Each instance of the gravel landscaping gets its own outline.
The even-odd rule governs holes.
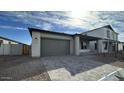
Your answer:
[[[60,56],[56,57],[47,57],[41,58],[41,60],[45,66],[48,72],[51,79],[52,80],[81,80],[90,81],[94,81],[98,80],[108,74],[120,68],[121,67],[114,66],[110,64],[103,63],[102,60],[96,60],[96,56],[97,57],[99,56],[91,55],[88,55],[84,56],[64,56],[58,57]]]
[[[13,81],[17,80],[15,81],[20,80],[50,80],[50,78],[44,66],[40,61],[41,60],[33,58],[26,56],[7,56],[5,57],[0,57],[1,61],[0,59],[0,80],[9,80],[7,81],[15,80]]]
[[[45,81],[54,80],[60,81],[67,80],[73,80],[92,81],[96,81],[109,74],[119,69],[120,68],[124,68],[124,62],[122,61],[120,61],[114,58],[100,56],[94,55],[85,55],[81,56],[60,56],[46,57],[36,58],[32,58],[28,56],[1,56],[0,59],[0,80],[3,81],[15,81],[19,80],[24,81],[38,81],[36,80],[42,81],[47,80]]]

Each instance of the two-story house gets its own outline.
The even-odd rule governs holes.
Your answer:
[[[99,40],[95,41],[91,41],[89,44],[90,47],[88,48],[92,51],[97,51],[99,53],[103,53],[110,52],[108,53],[115,52],[117,49],[118,51],[118,33],[114,31],[114,29],[109,25],[102,27],[89,31],[88,31],[81,34],[84,35],[96,37],[101,38]]]
[[[29,28],[30,33],[31,33],[32,38],[32,42],[31,49],[33,58],[34,57],[47,56],[51,56],[68,55],[81,55],[83,53],[95,52],[99,53],[112,52],[116,51],[119,48],[117,47],[118,41],[118,33],[114,31],[112,27],[109,25],[102,27],[89,31],[78,34],[71,35],[69,34],[62,33],[50,31],[37,29],[33,28]]]

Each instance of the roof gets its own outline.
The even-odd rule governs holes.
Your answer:
[[[90,36],[84,35],[83,36],[81,32],[81,34],[72,34],[74,35],[63,33],[51,31],[40,29],[32,28],[28,28],[31,35],[32,35],[32,32],[40,32],[45,33],[56,34],[63,35],[72,36],[79,35],[81,38],[89,40],[93,41],[91,40],[96,40],[101,39],[101,38]],[[116,34],[118,32],[115,32],[113,28],[109,25],[108,25],[98,28],[85,32],[82,32],[85,33],[96,30],[97,29],[104,28],[102,27],[107,27],[111,29],[112,29],[112,32],[113,30]]]
[[[90,36],[80,34],[76,34],[73,36],[77,35],[81,37],[83,39],[91,41],[97,40],[102,38]]]
[[[24,43],[14,40],[1,36],[0,37],[0,38],[6,40],[10,41],[21,44],[25,44]],[[27,45],[26,43],[25,45]]]
[[[91,40],[89,41],[100,39],[100,38],[89,36],[84,35],[80,34],[74,34],[72,35],[64,33],[56,32],[45,30],[38,29],[34,28],[28,28],[31,35],[32,35],[32,31],[35,32],[40,32],[44,33],[57,34],[62,35],[73,36],[71,37],[78,35],[82,38],[87,40]]]
[[[97,30],[98,29],[105,28],[103,27],[109,28],[114,32],[116,33],[119,34],[116,32],[115,31],[111,25],[107,25],[105,26],[104,26],[91,30],[84,32],[81,34],[86,33]]]
[[[120,43],[124,44],[124,42],[119,41],[119,43]]]
[[[48,33],[53,34],[64,35],[68,36],[72,36],[74,35],[63,33],[57,32],[46,30],[33,28],[28,28],[31,35],[32,35],[32,32],[37,32]]]

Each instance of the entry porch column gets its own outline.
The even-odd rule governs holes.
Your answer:
[[[74,46],[74,50],[75,52],[74,51],[75,54],[75,55],[79,56],[80,54],[80,39],[79,35],[75,35],[74,40],[75,43],[74,44],[75,48]]]
[[[96,41],[97,43],[97,53],[102,53],[103,43],[101,39],[100,39]]]

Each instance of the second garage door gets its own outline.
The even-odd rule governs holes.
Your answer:
[[[54,39],[45,38],[41,38],[41,56],[54,56],[65,55],[69,55],[70,53],[70,41],[68,40]]]

